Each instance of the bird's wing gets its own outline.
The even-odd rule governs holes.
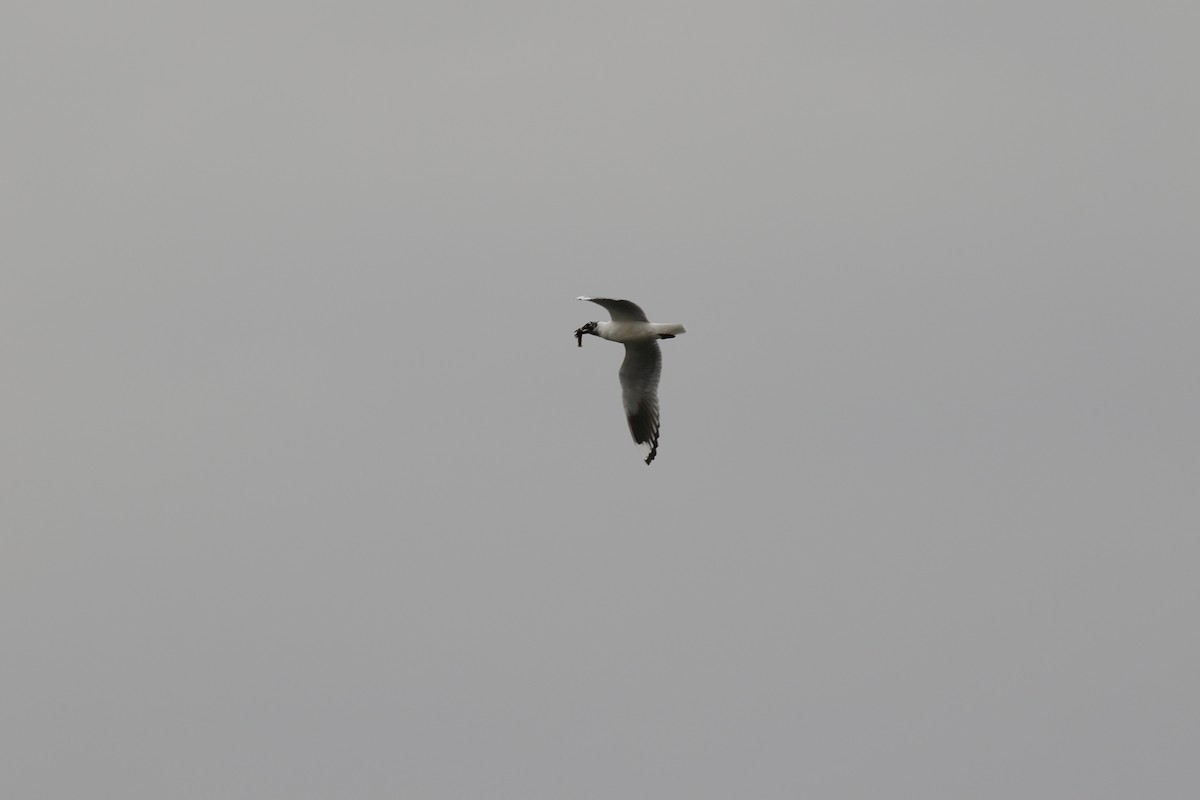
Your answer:
[[[631,321],[648,322],[648,318],[641,308],[631,301],[617,299],[582,297],[576,299],[593,302],[607,309],[610,313],[613,322]]]
[[[661,352],[657,341],[651,341],[625,344],[626,354],[619,373],[622,390],[623,403],[632,436],[635,442],[647,450],[645,461],[648,465],[655,458],[659,440],[660,420],[657,390],[661,373]]]

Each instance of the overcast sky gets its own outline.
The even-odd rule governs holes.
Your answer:
[[[4,368],[0,463],[0,795],[15,798],[946,798],[1194,798],[1200,793],[1200,542],[1200,249],[1199,6],[1172,2],[463,2],[8,2],[0,13],[0,363]],[[604,311],[574,296],[622,296],[689,332],[664,344],[661,450],[649,468],[627,434],[616,377],[621,347],[571,332]]]

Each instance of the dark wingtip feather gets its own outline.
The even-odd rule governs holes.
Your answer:
[[[650,450],[644,462],[649,465],[656,456],[659,442],[660,428],[655,428],[651,419],[647,414],[640,413],[628,418],[629,426],[635,443],[641,445],[649,443]]]

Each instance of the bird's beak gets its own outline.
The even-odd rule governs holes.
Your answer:
[[[582,347],[582,338],[585,332],[584,332],[583,328],[580,328],[575,331],[575,336],[577,340],[577,347]]]

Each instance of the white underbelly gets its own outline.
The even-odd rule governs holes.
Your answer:
[[[665,336],[672,336],[686,332],[681,324],[669,323],[624,322],[600,322],[597,327],[596,333],[603,338],[613,341],[624,343],[630,343],[656,340]]]

